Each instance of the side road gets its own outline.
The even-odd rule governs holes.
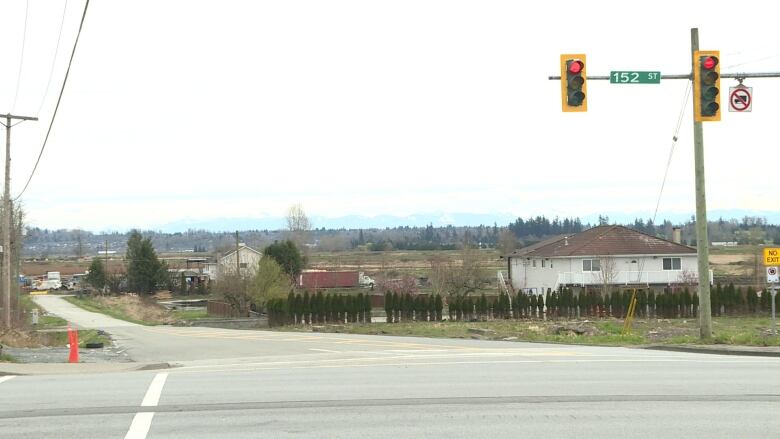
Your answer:
[[[64,300],[63,296],[45,295],[40,296],[32,296],[34,301],[48,312],[56,315],[66,320],[77,328],[98,329],[107,330],[111,328],[124,327],[139,327],[140,325],[111,317],[106,315],[85,310]]]

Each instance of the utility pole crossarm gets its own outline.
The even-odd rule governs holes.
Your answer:
[[[12,120],[33,121],[37,121],[38,119],[37,117],[23,116],[14,115],[8,114],[4,114],[6,115],[0,115],[1,118],[5,118],[7,121],[5,124],[1,122],[0,123],[1,124],[7,128],[9,128],[10,122]]]

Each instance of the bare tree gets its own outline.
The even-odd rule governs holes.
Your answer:
[[[617,277],[618,272],[617,269],[617,265],[615,259],[610,256],[604,256],[599,258],[600,268],[598,272],[598,280],[602,287],[602,294],[605,295],[609,293],[609,289],[614,283]]]
[[[83,258],[84,254],[83,235],[83,234],[82,230],[78,229],[74,232],[76,233],[76,237],[77,243],[75,251],[76,251],[76,255],[79,259]]]
[[[502,228],[499,234],[498,241],[498,247],[499,251],[503,254],[510,254],[517,248],[519,243],[517,237],[514,232],[507,228]]]
[[[439,258],[430,259],[431,269],[430,279],[434,290],[437,294],[461,295],[476,291],[482,286],[487,276],[478,250],[466,246],[462,251],[460,263],[450,260],[446,260]]]
[[[300,246],[305,244],[312,226],[310,221],[301,204],[295,204],[289,208],[286,218],[287,228],[291,235],[293,240]]]

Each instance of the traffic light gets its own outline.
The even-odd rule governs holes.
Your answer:
[[[694,51],[694,101],[695,121],[699,122],[708,121],[720,121],[720,74],[719,51]]]
[[[586,64],[586,56],[583,54],[565,54],[560,56],[561,76],[562,108],[563,112],[587,112]]]

